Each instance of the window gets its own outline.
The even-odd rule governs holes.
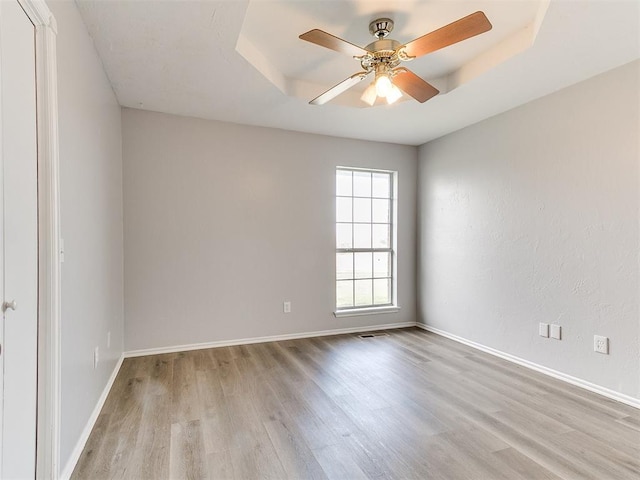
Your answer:
[[[394,222],[395,172],[338,167],[336,174],[336,313],[390,306],[394,306],[394,265],[395,261],[394,240],[395,235]]]

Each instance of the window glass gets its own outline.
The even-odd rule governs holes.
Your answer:
[[[372,222],[377,223],[390,223],[389,201],[385,199],[372,199]]]
[[[371,197],[371,172],[357,171],[353,171],[353,196],[358,197]]]
[[[336,178],[336,196],[352,196],[352,171],[338,170]]]
[[[353,222],[363,222],[370,223],[372,216],[372,200],[369,198],[353,198]]]
[[[372,197],[381,198],[390,198],[391,186],[391,173],[373,173],[372,178]]]
[[[352,279],[354,278],[354,264],[353,253],[337,253],[336,258],[336,274],[337,280]]]
[[[353,218],[353,199],[349,197],[336,197],[336,222],[352,222]]]

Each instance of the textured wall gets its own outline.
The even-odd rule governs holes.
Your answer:
[[[634,62],[422,146],[419,153],[419,293],[421,321],[451,333],[632,396],[640,397],[638,254],[639,182],[639,62]],[[538,322],[557,323],[563,327],[563,341],[539,338]],[[611,353],[607,356],[593,352],[593,334],[609,336]]]
[[[48,3],[58,23],[57,53],[58,57],[61,215],[61,232],[65,248],[65,261],[62,265],[62,345],[61,466],[65,466],[123,350],[123,241],[121,123],[120,109],[90,38],[74,3],[69,1],[53,1]],[[93,366],[93,350],[97,345],[100,349],[100,362],[96,370]],[[107,332],[111,332],[111,347],[107,348]]]
[[[124,109],[123,133],[125,229],[125,325],[126,349],[131,350],[402,322],[415,322],[415,244],[417,149],[413,147],[334,138]],[[398,282],[400,313],[334,318],[335,298],[335,167],[339,165],[390,169],[399,171]],[[283,314],[282,301],[292,301],[292,313]]]

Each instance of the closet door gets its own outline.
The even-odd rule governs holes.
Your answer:
[[[2,204],[0,224],[2,231],[0,237],[0,292],[2,304],[2,317],[0,362],[2,367],[1,465],[0,478],[34,478],[36,445],[38,272],[36,103],[35,54],[35,28],[16,0],[2,0],[0,4],[0,165],[1,169],[0,196]]]

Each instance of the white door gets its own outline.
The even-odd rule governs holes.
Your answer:
[[[33,479],[35,475],[36,433],[38,288],[37,173],[35,49],[35,28],[16,0],[0,0],[0,199],[2,207],[0,211],[0,300],[2,304],[0,370],[2,393],[0,479]]]

